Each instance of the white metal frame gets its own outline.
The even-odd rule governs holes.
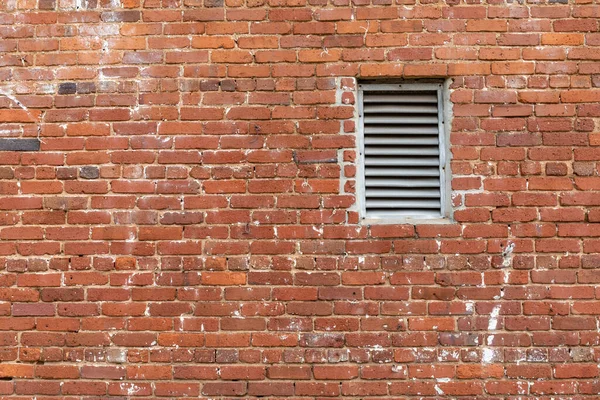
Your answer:
[[[449,99],[449,81],[443,82],[435,82],[427,81],[421,82],[411,81],[394,83],[387,82],[381,83],[366,82],[358,84],[358,110],[359,114],[357,146],[358,146],[356,195],[361,222],[365,224],[393,224],[446,223],[451,222],[452,215],[451,190],[450,184],[451,180],[449,139],[451,110]],[[385,218],[370,216],[366,214],[366,206],[364,136],[363,92],[371,90],[384,91],[436,91],[438,100],[438,118],[440,165],[440,193],[441,211],[440,215],[435,217],[417,216],[402,216]]]

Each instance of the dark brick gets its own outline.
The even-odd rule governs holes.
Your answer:
[[[334,150],[329,154],[323,152],[319,152],[303,151],[304,152],[293,151],[293,159],[296,163],[301,164],[324,163],[337,163],[338,159],[337,155]]]
[[[14,177],[14,172],[12,168],[7,167],[4,167],[0,168],[0,179],[13,179]]]
[[[85,166],[80,168],[80,177],[86,179],[97,179],[99,176],[99,168],[94,166]]]
[[[94,82],[82,82],[77,84],[77,88],[76,90],[78,94],[84,94],[95,93],[96,91],[96,86]]]
[[[58,94],[75,94],[77,90],[77,86],[75,82],[66,82],[60,84],[58,90]]]
[[[4,138],[0,138],[0,151],[39,151],[40,147],[40,143],[39,139],[22,139]]]
[[[77,178],[77,169],[73,167],[61,167],[56,170],[56,173],[57,179],[64,180],[72,180]]]
[[[550,176],[566,176],[568,172],[568,168],[566,164],[562,163],[548,163],[546,166],[546,174]]]
[[[215,7],[223,7],[224,5],[224,0],[204,0],[204,7],[210,8]]]
[[[573,169],[575,174],[579,176],[590,176],[594,175],[595,167],[594,163],[588,162],[577,162],[573,163]]]
[[[204,80],[200,81],[200,90],[203,91],[217,91],[219,88],[219,81],[217,80]]]
[[[53,304],[35,303],[18,303],[13,305],[13,316],[53,316],[55,313],[55,307]]]
[[[235,91],[236,89],[236,82],[233,80],[227,79],[229,80],[222,80],[220,85],[222,90],[225,91]]]
[[[103,22],[136,22],[140,20],[140,12],[131,10],[129,11],[108,12],[104,12],[100,15]]]
[[[56,4],[55,0],[39,0],[39,4],[38,8],[41,10],[51,10],[55,9],[56,5]]]

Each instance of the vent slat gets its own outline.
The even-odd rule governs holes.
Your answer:
[[[383,199],[367,199],[366,204],[368,208],[389,208],[394,209],[398,211],[408,211],[411,209],[438,209],[441,205],[439,200],[424,199],[401,200],[395,199],[391,200]]]
[[[410,146],[417,145],[432,145],[436,146],[440,143],[438,137],[424,136],[400,136],[402,137],[394,136],[378,136],[374,135],[372,136],[368,136],[364,138],[365,145],[406,145]]]
[[[439,159],[435,157],[428,158],[404,157],[400,158],[390,157],[365,157],[365,166],[425,166],[423,167],[432,166],[439,166]]]
[[[437,115],[409,116],[370,115],[369,117],[365,116],[365,125],[374,124],[380,124],[389,125],[398,124],[402,125],[411,124],[437,124],[438,120]]]
[[[371,126],[365,125],[364,130],[364,135],[433,135],[438,136],[438,130],[437,126],[405,126],[401,125],[397,126],[391,126],[375,125]]]
[[[438,113],[438,93],[434,91],[407,91],[390,89],[390,90],[373,90],[363,91],[363,110],[364,148],[365,204],[367,216],[381,217],[400,216],[437,217],[441,215],[440,143],[440,137]]]
[[[366,195],[367,199],[371,197],[380,198],[384,197],[391,198],[439,198],[440,190],[437,188],[430,189],[424,188],[417,189],[413,188],[404,189],[400,188],[375,188],[371,187],[366,190]]]
[[[408,209],[404,210],[400,209],[371,209],[371,213],[370,216],[387,220],[391,218],[397,218],[408,217],[428,219],[434,218],[438,217],[435,214],[438,207],[433,207],[430,209]]]
[[[417,156],[435,156],[439,155],[439,148],[436,146],[425,147],[423,146],[414,146],[396,147],[392,146],[382,147],[369,146],[365,148],[365,153],[367,156],[376,155],[376,156],[380,155],[385,156],[389,155],[396,156],[412,155]]]
[[[430,114],[437,115],[437,109],[436,105],[424,105],[402,104],[386,104],[372,103],[364,106],[364,112],[369,114],[372,113],[387,114],[391,113],[396,114]]]
[[[365,92],[363,99],[363,103],[430,103],[437,104],[438,101],[436,93],[424,94],[420,94],[412,92],[392,92],[388,93],[374,92]]]
[[[439,188],[440,183],[439,179],[435,178],[422,178],[408,177],[402,180],[390,178],[370,178],[370,188],[375,187],[382,187],[386,188],[397,187],[403,187],[414,188],[418,187],[435,188]]]
[[[395,177],[399,176],[414,177],[439,177],[439,168],[432,168],[422,167],[418,168],[398,167],[389,168],[383,167],[370,166],[365,168],[365,175],[375,177]]]

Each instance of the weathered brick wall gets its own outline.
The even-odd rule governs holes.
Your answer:
[[[600,388],[599,372],[600,258],[600,179],[596,162],[600,159],[600,58],[599,7],[590,0],[506,2],[385,0],[246,0],[110,0],[2,0],[0,19],[0,148],[0,175],[0,395],[19,398],[180,397],[366,398],[597,399]],[[356,79],[373,78],[445,78],[451,80],[454,223],[438,225],[361,226],[354,196],[356,163]]]

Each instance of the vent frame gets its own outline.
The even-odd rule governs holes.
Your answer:
[[[412,224],[427,223],[450,223],[452,216],[452,206],[450,200],[450,166],[449,133],[450,122],[449,81],[412,81],[408,82],[359,82],[357,94],[358,106],[358,133],[357,144],[358,148],[356,188],[358,209],[361,223],[368,224],[408,223]],[[415,95],[424,94],[435,95],[437,99],[437,119],[438,161],[437,165],[439,180],[439,198],[439,208],[434,212],[425,212],[419,213],[409,207],[400,208],[387,213],[367,207],[367,177],[365,171],[366,162],[365,157],[365,133],[365,94],[371,92],[387,92],[391,95],[397,94],[400,99],[403,93]],[[416,134],[425,136],[426,134]]]

